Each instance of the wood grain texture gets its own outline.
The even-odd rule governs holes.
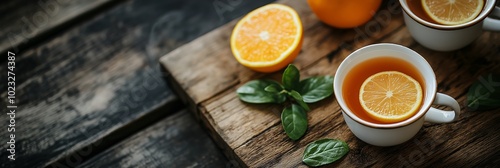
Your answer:
[[[4,53],[9,49],[18,52],[39,40],[43,40],[42,37],[48,34],[55,33],[59,30],[63,29],[72,23],[97,10],[114,1],[112,0],[39,0],[35,1],[23,0],[17,0],[13,1],[4,1],[0,7],[0,13],[2,13],[2,17],[0,17],[0,40],[0,52]]]
[[[194,167],[226,167],[232,164],[224,158],[224,156],[215,146],[206,132],[196,123],[192,115],[185,110],[183,110],[165,119],[116,145],[106,151],[101,153],[78,167],[87,167],[91,168],[104,167]],[[182,147],[190,147],[188,148],[179,148]]]
[[[174,112],[183,105],[165,84],[160,72],[156,70],[159,56],[257,7],[270,1],[249,1],[236,4],[225,1],[185,1],[181,0],[169,1],[148,0],[144,1],[134,0],[121,4],[110,10],[57,36],[50,38],[42,45],[33,47],[21,52],[16,59],[16,94],[18,109],[16,135],[18,154],[17,162],[7,162],[7,152],[0,152],[0,167],[71,167],[79,164],[150,124]],[[0,73],[1,96],[6,98],[6,73]],[[189,146],[177,146],[176,150],[197,151]],[[0,137],[8,137],[7,129],[0,129]],[[6,100],[2,99],[0,105],[5,108]],[[6,64],[1,64],[0,69],[6,69]],[[2,114],[2,121],[7,116]],[[188,120],[193,125],[198,124]],[[7,109],[2,109],[2,113]]]
[[[160,59],[166,70],[171,75],[170,80],[173,85],[184,90],[178,93],[187,100],[196,114],[211,132],[211,136],[217,141],[229,158],[239,161],[242,167],[306,167],[301,161],[302,154],[307,144],[321,138],[334,138],[346,141],[351,149],[347,156],[330,166],[335,167],[417,167],[429,166],[446,167],[464,166],[469,167],[479,166],[492,167],[498,164],[500,134],[498,133],[500,117],[499,109],[480,112],[474,112],[464,108],[468,88],[480,75],[500,71],[500,34],[486,32],[472,44],[454,52],[437,52],[424,48],[414,41],[404,25],[397,0],[386,1],[375,17],[365,25],[352,29],[339,29],[331,28],[319,22],[309,10],[305,1],[285,1],[278,1],[295,8],[301,17],[304,27],[304,44],[301,52],[294,62],[301,71],[302,78],[320,75],[333,75],[344,58],[356,49],[373,43],[388,42],[408,46],[424,56],[434,69],[439,84],[438,91],[450,95],[459,101],[463,111],[459,120],[449,124],[434,124],[426,123],[423,129],[411,140],[398,146],[383,148],[369,145],[356,138],[346,126],[341,115],[341,110],[333,97],[311,105],[312,111],[308,112],[309,127],[306,135],[297,141],[290,140],[283,131],[279,117],[282,109],[279,105],[254,105],[241,102],[237,97],[235,90],[249,80],[263,78],[280,79],[281,73],[263,74],[251,71],[238,64],[232,56],[229,46],[229,36],[236,21],[231,22],[186,45],[175,50]]]
[[[63,165],[73,166],[82,163],[84,158],[90,157],[92,151],[100,150],[107,141],[106,137],[126,124],[143,117],[147,116],[150,111],[169,102],[175,102],[176,97],[171,94],[159,74],[155,74],[148,66],[143,43],[148,39],[140,34],[149,33],[150,27],[140,27],[137,22],[150,26],[157,20],[147,15],[127,15],[128,10],[147,11],[149,7],[158,5],[151,2],[137,5],[130,4],[124,5],[67,32],[51,39],[44,45],[27,50],[17,57],[16,64],[16,90],[18,106],[16,137],[17,141],[16,145],[19,152],[17,162],[7,162],[7,153],[1,152],[1,167],[39,167],[46,166],[54,162]],[[1,73],[2,89],[1,95],[5,96],[5,75]],[[0,135],[7,135],[6,130],[1,129]],[[77,152],[83,148],[88,148],[83,152]],[[2,64],[2,69],[6,69],[6,64]],[[162,15],[162,11],[155,14]],[[2,107],[6,103],[2,100]],[[119,135],[123,138],[127,135]]]

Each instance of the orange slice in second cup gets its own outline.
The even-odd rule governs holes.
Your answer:
[[[419,109],[423,95],[420,84],[413,78],[403,73],[395,71],[383,71],[385,72],[380,72],[371,76],[364,81],[360,89],[359,100],[363,109],[367,112],[369,116],[376,120],[386,123],[390,123],[399,122],[409,118],[415,114]]]
[[[482,10],[484,4],[484,0],[422,0],[422,6],[425,12],[435,21],[442,24],[449,25],[456,25],[468,22],[472,20],[477,17]]]

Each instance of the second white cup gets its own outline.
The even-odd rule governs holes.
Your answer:
[[[486,0],[483,8],[478,17],[467,23],[456,25],[442,25],[429,22],[420,18],[413,13],[408,6],[407,0],[399,0],[400,3],[403,10],[404,20],[407,27],[410,33],[415,40],[422,45],[427,48],[438,51],[452,51],[463,47],[469,44],[479,37],[484,30],[495,31],[500,31],[500,20],[495,19],[487,16],[490,16],[500,17],[500,8],[495,6],[495,0]]]

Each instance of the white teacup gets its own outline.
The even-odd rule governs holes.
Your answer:
[[[400,144],[412,138],[420,129],[425,121],[436,123],[446,123],[454,121],[458,118],[460,111],[460,107],[457,101],[453,98],[447,95],[441,93],[437,93],[437,84],[435,75],[432,68],[424,58],[414,51],[401,45],[384,43],[366,46],[351,53],[340,65],[335,75],[334,82],[334,90],[336,99],[342,110],[343,117],[346,123],[355,136],[367,143],[378,146],[391,146]],[[353,112],[347,105],[343,97],[343,87],[346,76],[351,69],[363,61],[379,57],[394,57],[402,59],[411,64],[416,68],[423,78],[423,89],[424,95],[422,104],[419,111],[413,116],[403,121],[394,123],[382,124],[369,122],[357,116]],[[446,111],[433,108],[431,104],[443,105],[451,107],[454,111]]]
[[[495,6],[495,0],[486,0],[482,11],[476,18],[469,22],[457,25],[442,25],[429,22],[417,17],[409,8],[406,0],[399,0],[400,3],[403,10],[404,20],[409,31],[413,38],[422,45],[430,49],[438,51],[452,51],[463,47],[469,44],[481,35],[483,29],[493,31],[500,31],[500,20],[496,20],[492,18],[488,17],[488,15],[500,17],[500,8]]]

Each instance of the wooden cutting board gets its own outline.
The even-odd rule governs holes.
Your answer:
[[[411,140],[398,146],[382,148],[369,145],[356,138],[350,131],[343,120],[340,109],[333,96],[310,106],[312,110],[308,114],[309,127],[304,137],[296,141],[290,140],[283,131],[280,119],[280,114],[283,107],[279,105],[255,105],[242,102],[237,98],[236,89],[248,81],[255,79],[268,78],[280,81],[282,71],[270,74],[257,73],[244,67],[234,59],[230,50],[229,39],[237,19],[167,54],[160,59],[167,75],[167,79],[176,92],[180,95],[201,122],[207,127],[208,131],[232,162],[242,167],[305,167],[301,160],[303,152],[307,144],[320,138],[333,138],[347,141],[351,150],[344,158],[329,166],[343,167],[350,166],[370,166],[382,167],[458,165],[482,166],[499,163],[498,152],[500,141],[499,131],[500,109],[481,112],[470,112],[465,107],[467,89],[479,76],[499,70],[500,56],[500,34],[486,32],[473,44],[455,52],[437,52],[424,48],[413,40],[404,24],[398,0],[385,1],[373,19],[366,24],[354,29],[336,29],[321,23],[310,10],[305,0],[285,0],[276,2],[288,5],[297,10],[302,20],[304,28],[304,38],[302,50],[294,63],[301,71],[301,78],[320,75],[334,75],[341,61],[349,54],[359,48],[370,44],[384,42],[395,43],[410,47],[425,57],[434,69],[439,84],[438,91],[450,95],[458,100],[462,108],[463,112],[459,120],[449,124],[436,124],[426,123],[419,133]]]

